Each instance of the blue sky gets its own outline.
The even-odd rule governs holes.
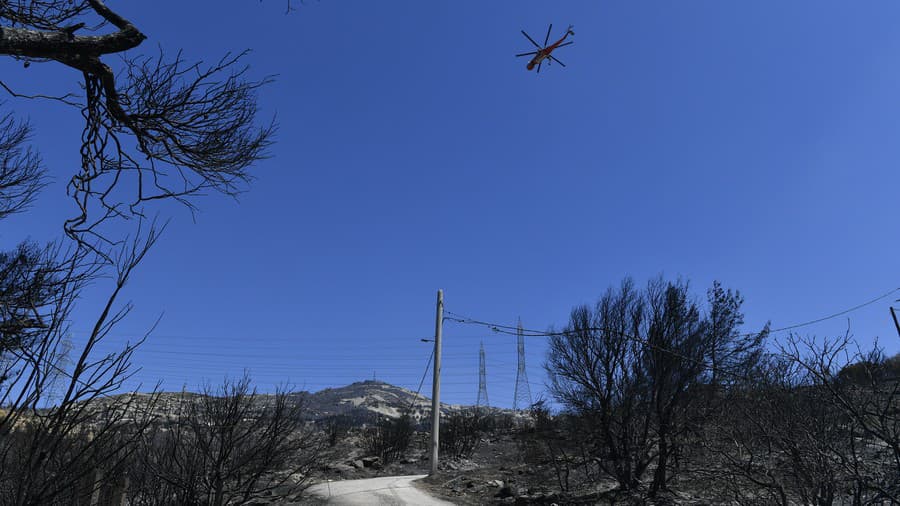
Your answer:
[[[900,4],[886,1],[628,2],[310,0],[284,16],[284,2],[111,2],[150,36],[143,51],[183,49],[186,59],[216,60],[227,51],[253,50],[246,60],[253,76],[278,75],[259,97],[264,118],[276,115],[280,127],[271,158],[255,167],[256,180],[238,202],[217,196],[203,197],[195,223],[186,210],[170,204],[159,210],[174,221],[127,288],[136,309],[115,334],[120,340],[142,333],[163,313],[162,320],[135,360],[143,368],[134,380],[173,390],[249,370],[263,389],[283,380],[310,391],[373,377],[416,389],[431,348],[418,340],[433,335],[435,290],[444,288],[446,309],[475,318],[541,329],[563,325],[573,305],[593,302],[610,285],[629,275],[641,283],[658,274],[689,279],[699,298],[715,278],[743,292],[748,332],[770,321],[777,328],[839,312],[900,286],[900,169],[900,31],[896,26]],[[57,236],[72,209],[63,187],[78,159],[78,112],[53,104],[16,101],[6,106],[29,117],[55,181],[31,212],[5,222],[0,237],[5,247],[28,235],[40,241]],[[515,339],[470,327],[446,323],[443,399],[466,404],[476,400],[479,341],[487,349],[488,391],[492,404],[511,405],[516,371]],[[78,91],[75,73],[46,65],[22,66],[2,62],[3,81],[34,92]],[[890,354],[900,350],[888,309],[897,294],[848,315],[851,332],[867,346],[877,337]],[[541,39],[551,21],[556,36],[573,23],[576,43],[556,53],[568,67],[546,66],[535,76],[515,54],[531,49],[520,28]],[[535,395],[542,389],[544,341],[528,339],[528,373]],[[846,316],[799,329],[803,335],[835,336],[848,330]],[[82,309],[88,316],[100,289],[87,293]]]

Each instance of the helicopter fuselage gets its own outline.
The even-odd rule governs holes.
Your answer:
[[[529,62],[526,67],[529,71],[540,65],[544,60],[550,57],[552,52],[556,49],[573,33],[570,28],[563,37],[551,45],[539,50]]]
[[[526,67],[529,71],[534,69],[534,67],[538,65],[550,55],[550,51],[546,51],[542,50],[528,63]]]
[[[539,44],[533,39],[523,30],[521,32],[537,49],[532,51],[516,54],[515,57],[532,56],[526,67],[529,71],[536,68],[538,73],[540,72],[542,63],[547,60],[548,66],[552,60],[564,67],[566,66],[554,56],[551,54],[557,49],[574,43],[571,41],[565,42],[570,35],[574,35],[573,27],[570,25],[563,36],[552,44],[548,44],[549,39],[552,29],[552,23],[548,29],[543,45]]]

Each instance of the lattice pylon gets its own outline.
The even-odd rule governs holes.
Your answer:
[[[480,348],[479,359],[479,387],[477,396],[476,409],[485,408],[490,406],[489,403],[486,382],[486,376],[485,353],[482,341]]]
[[[517,346],[518,362],[513,409],[516,410],[522,410],[530,408],[532,404],[532,400],[529,383],[527,377],[525,361],[525,351],[524,334],[521,320],[519,318],[517,332]]]

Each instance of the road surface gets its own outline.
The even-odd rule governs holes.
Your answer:
[[[452,503],[439,500],[428,495],[413,486],[411,482],[427,475],[411,475],[354,480],[334,481],[314,485],[307,490],[313,494],[328,500],[328,504],[343,505],[381,505],[400,506],[404,505],[417,506],[452,506]]]

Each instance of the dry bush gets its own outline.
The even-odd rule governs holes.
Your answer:
[[[131,483],[128,492],[129,503],[139,505],[186,504],[205,504],[219,506],[226,504],[244,504],[277,491],[282,495],[298,494],[304,488],[311,469],[317,465],[321,441],[317,433],[302,420],[303,404],[295,397],[281,390],[272,395],[261,395],[251,388],[249,376],[237,380],[227,380],[216,390],[206,386],[201,394],[182,393],[172,418],[160,421],[148,433],[130,471]]]
[[[797,503],[827,505],[838,503],[867,504],[897,503],[900,495],[900,384],[887,373],[892,365],[876,350],[862,354],[848,337],[822,340],[792,336],[779,347],[779,352],[762,361],[752,380],[733,390],[728,397],[729,410],[723,411],[711,426],[707,448],[725,469],[713,472],[718,475],[717,487],[730,499],[743,504],[757,504],[763,497],[767,503],[786,505]]]
[[[440,425],[439,449],[441,455],[460,458],[470,457],[477,448],[486,427],[485,418],[476,410],[464,410],[442,417]]]
[[[399,460],[409,447],[415,431],[411,418],[407,414],[396,418],[386,417],[381,418],[376,424],[365,431],[363,445],[369,455],[378,456],[384,464],[390,463]]]

